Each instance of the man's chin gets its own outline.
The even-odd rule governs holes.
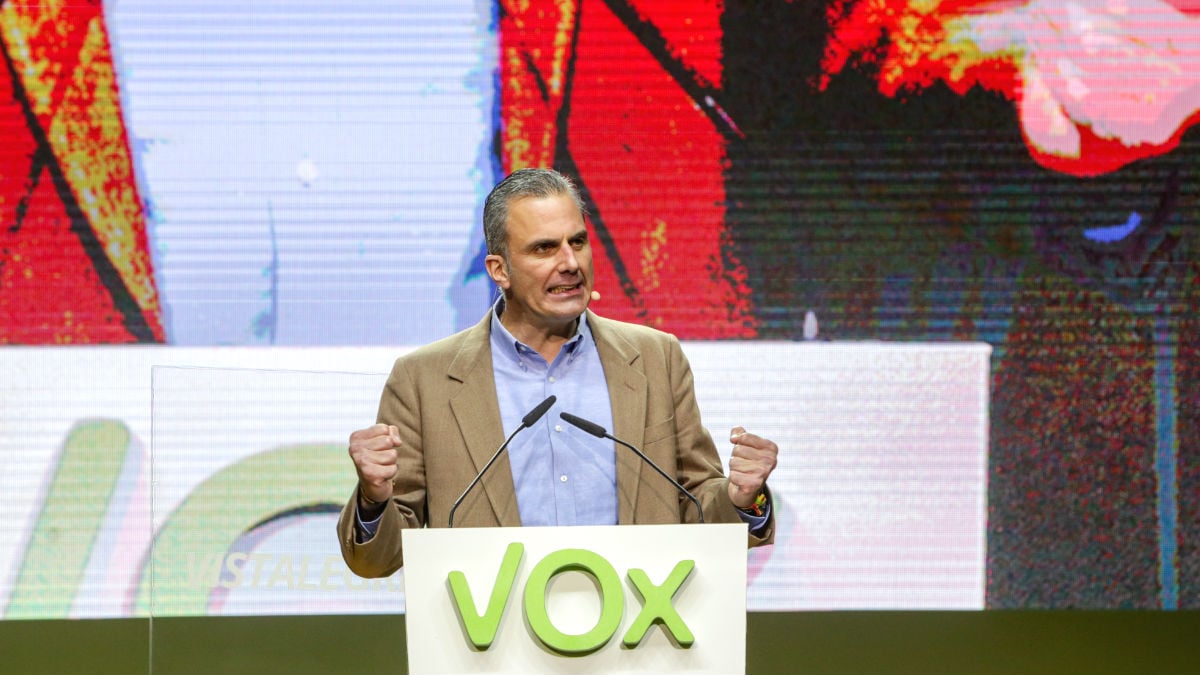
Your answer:
[[[582,289],[574,292],[568,297],[559,297],[551,296],[549,305],[552,313],[565,320],[573,320],[585,311],[589,303],[589,295],[586,290]]]

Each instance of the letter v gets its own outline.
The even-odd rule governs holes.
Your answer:
[[[456,612],[468,642],[475,648],[481,651],[487,650],[494,640],[511,592],[523,554],[523,543],[511,543],[505,553],[485,612],[482,616],[477,612],[473,598],[464,574],[457,570],[449,572],[447,581]]]

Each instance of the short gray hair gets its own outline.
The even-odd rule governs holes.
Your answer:
[[[494,187],[485,200],[483,212],[484,235],[488,254],[508,258],[507,241],[507,223],[509,204],[518,199],[528,197],[544,198],[563,195],[570,196],[575,203],[582,217],[586,214],[582,198],[574,183],[564,175],[550,168],[524,168],[513,172]]]

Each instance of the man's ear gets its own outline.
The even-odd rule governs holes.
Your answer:
[[[488,275],[499,288],[506,290],[510,287],[511,283],[508,273],[508,265],[503,257],[495,254],[490,254],[485,257],[484,263]]]

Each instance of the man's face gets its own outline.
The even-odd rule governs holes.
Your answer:
[[[506,292],[505,325],[511,329],[528,329],[541,332],[558,332],[569,327],[588,306],[593,280],[592,256],[586,226],[579,210],[569,195],[519,198],[509,204],[507,225],[508,261],[496,255],[489,255],[486,260],[489,276]]]

